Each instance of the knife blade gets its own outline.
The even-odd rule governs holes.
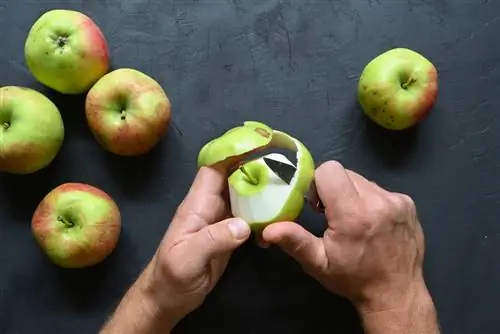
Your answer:
[[[263,158],[263,159],[267,166],[282,180],[288,184],[290,184],[291,181],[296,172],[296,168],[294,166],[272,159],[270,159],[266,157]]]
[[[271,159],[264,157],[262,158],[266,164],[280,179],[289,184],[295,175],[296,169],[294,166]],[[310,188],[304,196],[305,198],[311,205],[316,212],[324,213],[325,209],[324,205],[319,197],[315,183],[314,179],[311,184]]]

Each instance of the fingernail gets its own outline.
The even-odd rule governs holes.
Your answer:
[[[249,235],[250,231],[250,227],[249,226],[244,220],[237,218],[236,218],[231,221],[228,225],[230,231],[236,239],[240,239],[244,238]]]

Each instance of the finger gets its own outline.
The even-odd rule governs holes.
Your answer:
[[[202,167],[198,172],[194,181],[186,197],[178,208],[176,215],[172,223],[174,228],[178,225],[182,225],[182,228],[189,231],[197,231],[209,224],[222,219],[228,210],[228,206],[223,197],[223,193],[227,183],[226,173],[223,170],[209,167]]]
[[[244,221],[238,218],[230,218],[222,221],[205,227],[191,236],[187,241],[187,248],[189,252],[193,252],[199,261],[199,265],[203,266],[209,263],[212,259],[229,254],[247,240],[251,233],[249,225]]]
[[[263,239],[262,232],[259,232],[255,233],[255,241],[259,247],[263,248],[265,249],[270,247],[271,245],[271,244],[267,242]]]
[[[320,167],[317,168],[315,175],[316,185],[319,195],[327,210],[331,209],[342,208],[338,205],[343,205],[348,201],[355,201],[359,196],[357,189],[344,168],[339,162],[333,161],[324,162]]]
[[[192,193],[196,194],[200,192],[214,195],[221,196],[226,186],[227,182],[227,175],[223,169],[212,167],[201,167],[198,172],[188,193],[186,197],[187,202],[189,202],[190,196]]]
[[[202,228],[215,222],[228,217],[228,205],[222,198],[215,195],[200,192],[191,194],[190,199],[183,202],[180,206],[172,222],[172,227],[178,230],[181,230],[186,233],[199,231]]]
[[[326,254],[322,240],[304,229],[302,226],[292,222],[281,222],[272,224],[266,227],[263,232],[263,238],[265,242],[278,245],[283,251],[295,259],[304,268],[310,270],[319,270],[326,267],[327,263],[327,259]]]

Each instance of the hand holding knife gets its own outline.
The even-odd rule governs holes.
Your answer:
[[[289,185],[291,181],[296,172],[296,168],[294,166],[271,159],[264,157],[263,159],[267,166],[282,180]],[[316,186],[314,180],[312,181],[309,191],[304,195],[305,198],[311,205],[316,212],[324,213],[325,209],[324,205],[319,197]]]

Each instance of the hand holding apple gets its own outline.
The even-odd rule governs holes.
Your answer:
[[[32,89],[14,86],[0,87],[0,172],[7,172],[15,174],[26,174],[35,172],[49,165],[58,153],[62,145],[64,137],[64,124],[60,113],[56,106],[44,95]]]
[[[227,183],[227,176],[223,169],[203,167],[199,171],[187,195],[178,209],[161,243],[152,260],[125,296],[111,319],[100,333],[129,333],[130,328],[139,333],[169,333],[182,318],[200,306],[222,276],[232,252],[247,240],[250,234],[250,227],[242,219],[229,218],[229,211],[224,195]]]
[[[27,66],[36,79],[43,84],[61,93],[70,94],[78,94],[86,91],[101,77],[108,71],[109,63],[109,52],[107,43],[103,34],[93,20],[84,14],[76,11],[58,9],[49,11],[40,16],[31,28],[25,43],[25,55]]]
[[[145,74],[133,69],[117,69],[103,77],[90,89],[86,99],[86,115],[89,126],[94,136],[103,148],[118,155],[127,156],[133,156],[143,154],[149,151],[155,146],[166,131],[171,119],[171,107],[169,99],[160,85],[153,79]]]
[[[72,183],[66,183],[55,188],[41,201],[32,218],[32,232],[39,246],[53,262],[62,267],[69,268],[79,268],[91,266],[100,262],[112,252],[118,241],[121,230],[121,218],[119,210],[116,204],[108,194],[88,184]]]
[[[437,98],[438,86],[438,77],[437,70],[432,63],[419,53],[405,48],[397,48],[386,52],[373,59],[364,69],[359,81],[358,90],[358,99],[365,114],[382,127],[394,130],[401,130],[411,127],[426,117]]]

